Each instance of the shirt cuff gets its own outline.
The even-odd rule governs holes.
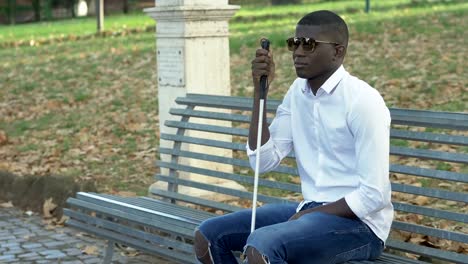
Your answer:
[[[355,215],[361,219],[365,218],[368,214],[368,210],[365,205],[365,203],[362,199],[359,193],[359,189],[354,191],[345,196],[345,200],[350,209],[352,210]]]
[[[253,150],[251,150],[249,146],[249,142],[248,141],[246,145],[247,155],[250,156],[254,156],[256,155],[258,151],[260,151],[260,153],[262,153],[269,150],[274,149],[274,143],[271,137],[270,137],[268,141],[263,145],[261,146],[259,150]]]

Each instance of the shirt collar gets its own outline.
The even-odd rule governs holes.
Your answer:
[[[330,94],[333,90],[343,78],[347,72],[344,68],[342,64],[325,82],[320,88],[326,92],[328,94]],[[306,79],[303,80],[305,80],[305,84],[302,89],[302,93],[309,92],[310,92],[310,88],[308,83]]]

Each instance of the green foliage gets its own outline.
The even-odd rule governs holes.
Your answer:
[[[436,166],[436,169],[441,170],[450,171],[452,169],[452,165],[448,163],[444,162],[438,162]]]
[[[391,145],[396,146],[404,147],[408,147],[409,146],[409,142],[407,140],[397,139],[391,139]]]

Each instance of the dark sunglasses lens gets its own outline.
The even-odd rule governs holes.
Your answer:
[[[291,38],[287,39],[287,42],[288,50],[293,51],[297,49],[300,44],[300,41],[295,39],[296,38]]]
[[[313,39],[303,39],[303,49],[307,51],[312,51],[315,47],[315,40]]]

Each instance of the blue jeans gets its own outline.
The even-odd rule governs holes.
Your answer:
[[[264,256],[268,263],[275,264],[283,263],[306,264],[319,263],[317,264],[341,263],[351,260],[370,260],[375,259],[382,253],[384,246],[382,241],[362,221],[345,218],[319,212],[306,214],[293,221],[287,221],[296,211],[297,204],[270,204],[257,208],[256,219],[256,230],[250,235],[251,215],[251,209],[244,210],[209,219],[203,222],[198,229],[209,243],[209,251],[214,264],[224,264],[239,263],[231,251],[242,251],[249,246],[254,248]],[[317,203],[308,203],[301,210],[321,205]]]

